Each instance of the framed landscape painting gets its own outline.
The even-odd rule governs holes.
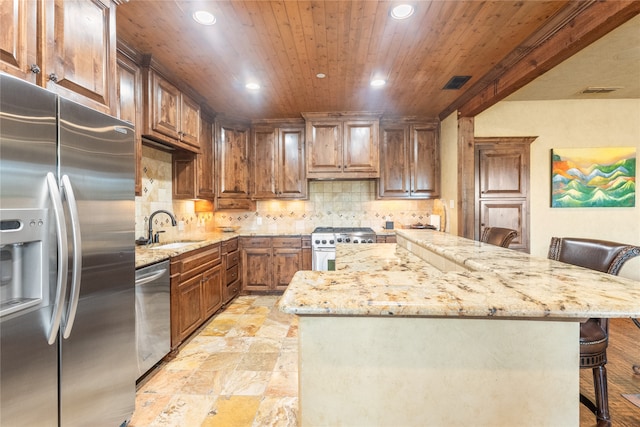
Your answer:
[[[636,195],[636,147],[604,147],[602,148],[572,148],[552,149],[552,188],[551,207],[634,207]]]

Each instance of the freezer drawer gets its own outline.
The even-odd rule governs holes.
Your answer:
[[[138,362],[138,377],[143,375],[166,355],[170,352],[170,287],[169,260],[136,270],[135,294],[136,298],[136,339]]]

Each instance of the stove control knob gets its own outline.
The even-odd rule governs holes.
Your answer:
[[[348,243],[352,240],[348,237],[346,239],[345,237],[345,242]]]
[[[358,243],[358,241],[359,240],[355,239],[354,238],[353,243]]]
[[[316,239],[315,242],[315,244],[320,244],[320,240]]]
[[[327,242],[327,241],[323,239],[322,242],[322,244],[326,244]]]
[[[336,239],[338,240],[337,241],[338,243],[342,242],[342,238],[340,237]]]
[[[335,243],[334,240],[330,240],[329,242],[330,244],[334,244]]]
[[[368,239],[367,242],[368,243],[373,243],[373,240],[372,239]]]

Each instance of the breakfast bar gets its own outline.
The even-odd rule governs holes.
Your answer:
[[[299,315],[299,375],[300,423],[304,426],[337,425],[355,426],[366,425],[439,426],[480,425],[579,426],[579,321],[591,317],[638,317],[640,296],[638,282],[430,230],[398,230],[398,244],[337,245],[335,272],[301,271],[295,275],[279,304],[281,311]]]

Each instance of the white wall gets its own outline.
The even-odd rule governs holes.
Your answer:
[[[551,173],[551,148],[561,148],[627,146],[635,147],[640,156],[640,99],[625,100],[575,100],[553,101],[523,101],[501,102],[477,116],[475,120],[475,137],[523,136],[538,136],[531,147],[531,224],[531,255],[546,257],[550,238],[554,236],[566,236],[602,239],[640,245],[640,195],[636,189],[636,206],[632,208],[550,208]],[[620,275],[640,281],[640,259],[636,258],[626,264]],[[451,169],[451,165],[443,165],[443,170]]]

